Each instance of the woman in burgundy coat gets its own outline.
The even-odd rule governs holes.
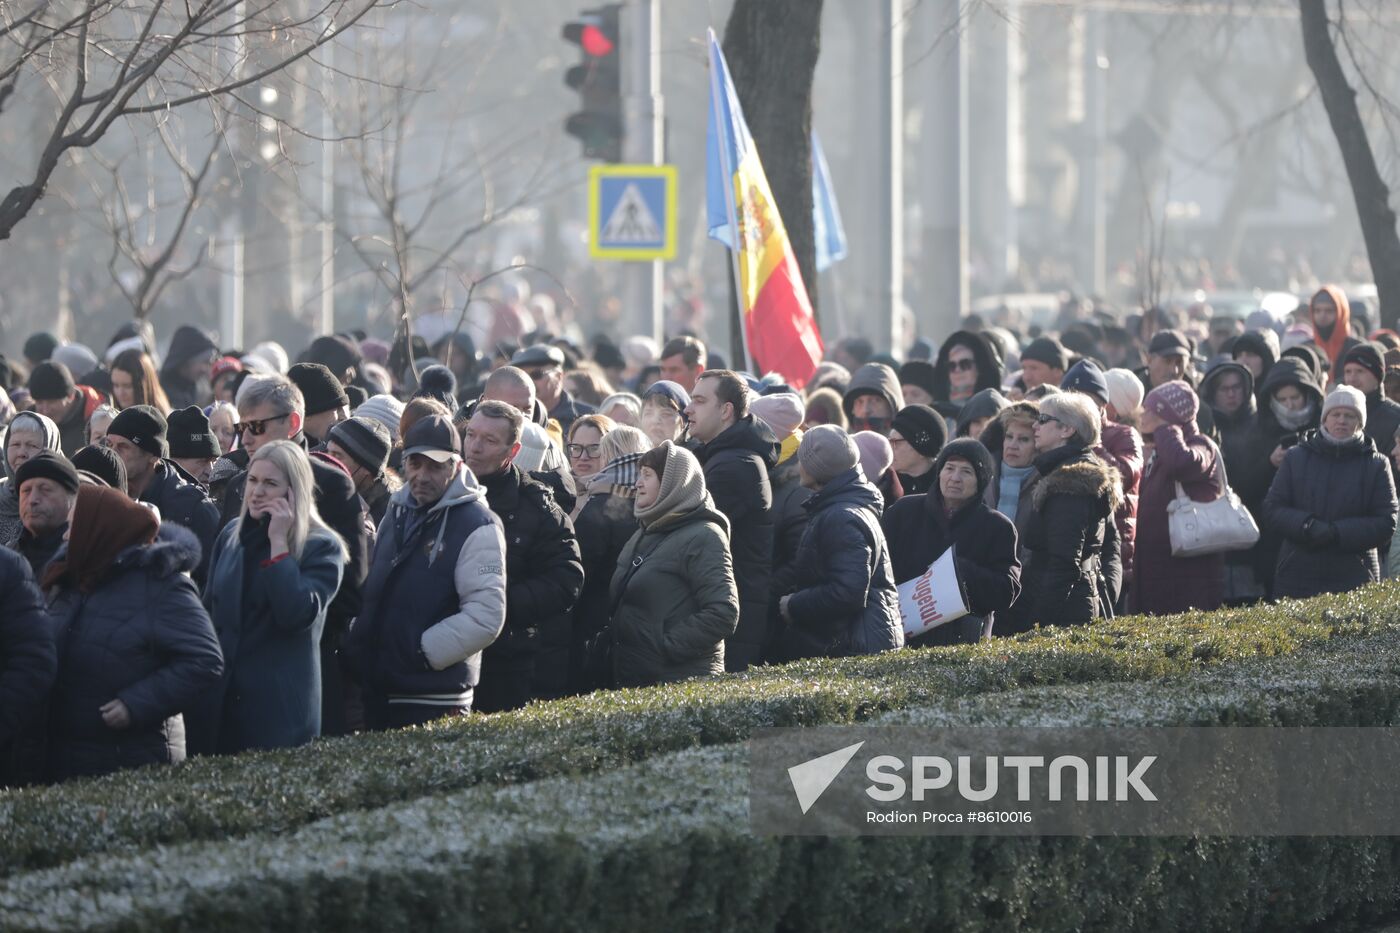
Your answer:
[[[1195,421],[1200,402],[1192,389],[1183,381],[1171,381],[1152,390],[1144,400],[1141,431],[1150,448],[1141,486],[1136,543],[1136,572],[1130,610],[1146,614],[1170,614],[1194,609],[1215,610],[1223,602],[1224,562],[1222,554],[1186,558],[1172,557],[1167,507],[1177,496],[1177,483],[1194,502],[1211,502],[1224,494],[1225,483],[1219,450],[1210,440],[1199,433]]]

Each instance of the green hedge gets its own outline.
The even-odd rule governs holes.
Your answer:
[[[392,930],[655,929],[824,930],[908,928],[1063,931],[1090,929],[1233,931],[1292,929],[1326,923],[1329,929],[1386,918],[1400,906],[1400,839],[1002,838],[995,837],[843,839],[757,837],[748,833],[746,746],[730,744],[671,753],[587,779],[561,778],[495,788],[478,787],[324,820],[281,835],[259,834],[221,843],[199,842],[134,854],[101,855],[0,881],[0,913],[7,929]],[[1303,658],[1237,662],[1180,682],[1095,684],[1033,688],[975,698],[946,699],[874,718],[881,724],[1168,725],[1391,725],[1400,713],[1400,631],[1334,643]]]
[[[1380,584],[1351,594],[1254,609],[1150,619],[1134,617],[1072,629],[1047,630],[977,646],[897,652],[877,657],[802,662],[723,678],[537,704],[523,711],[413,730],[318,742],[307,748],[192,761],[178,768],[150,768],[57,787],[0,794],[0,874],[56,865],[81,856],[198,840],[284,832],[328,816],[480,785],[495,785],[598,772],[667,752],[740,741],[758,727],[847,723],[940,698],[977,695],[1028,686],[1128,680],[1148,681],[1191,674],[1224,662],[1302,653],[1336,638],[1400,629],[1400,588]]]

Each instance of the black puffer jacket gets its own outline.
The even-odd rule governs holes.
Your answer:
[[[780,597],[793,591],[795,585],[796,559],[808,522],[808,513],[805,507],[813,492],[801,485],[797,453],[793,454],[772,469],[770,476],[773,494],[774,538],[769,617],[768,644],[764,654],[766,661],[781,657],[782,649],[783,623],[778,607]]]
[[[1397,505],[1395,487],[1387,461],[1366,437],[1333,444],[1314,432],[1287,453],[1262,506],[1267,529],[1283,538],[1274,583],[1273,596],[1302,598],[1325,593],[1349,591],[1381,577],[1377,551],[1389,543],[1396,527]]]
[[[584,583],[584,571],[573,524],[556,503],[548,487],[532,479],[513,464],[495,475],[478,479],[487,494],[487,504],[502,522],[506,541],[507,616],[501,635],[482,653],[482,682],[493,675],[491,668],[506,669],[534,661],[534,697],[555,698],[567,694],[573,609]]]
[[[1371,439],[1377,450],[1384,456],[1388,455],[1395,445],[1395,436],[1400,427],[1400,405],[1385,396],[1381,390],[1378,389],[1366,395],[1367,410],[1365,436]],[[1392,477],[1397,476],[1392,463]]]
[[[890,550],[895,581],[898,585],[919,576],[950,547],[956,546],[956,565],[973,614],[940,626],[910,642],[914,646],[936,645],[974,642],[993,633],[996,613],[1009,609],[1021,594],[1021,575],[1016,528],[1009,518],[988,507],[983,498],[986,482],[972,501],[949,517],[940,488],[936,484],[928,494],[903,497],[886,511],[882,523]],[[992,466],[989,454],[984,467],[990,479]],[[940,468],[947,458],[940,456]]]
[[[571,652],[571,692],[582,692],[590,687],[585,672],[584,646],[606,627],[611,614],[610,586],[621,552],[638,528],[638,522],[634,513],[635,500],[623,495],[603,491],[592,493],[574,522],[583,570],[583,585],[574,610],[573,645]]]
[[[193,533],[199,542],[202,558],[193,575],[196,584],[202,587],[207,577],[209,562],[220,525],[218,508],[197,480],[169,459],[156,463],[154,474],[140,497],[140,501],[153,505],[159,510],[163,522],[170,522],[185,528]]]
[[[1033,491],[1034,510],[1026,528],[1027,565],[1023,574],[1023,612],[1014,613],[1013,631],[1027,630],[1034,625],[1079,625],[1110,614],[1122,581],[1118,536],[1113,516],[1122,495],[1119,474],[1087,449],[1067,445],[1039,456],[1035,464],[1042,477]]]
[[[759,661],[766,642],[774,537],[773,499],[769,473],[778,460],[779,443],[769,427],[750,413],[694,451],[704,470],[705,484],[718,510],[728,518],[733,567],[740,600],[740,618],[736,632],[725,641],[725,670],[742,671]]]
[[[52,700],[50,771],[54,779],[100,774],[153,763],[177,763],[185,758],[185,734],[181,713],[216,685],[224,667],[220,644],[194,585],[184,573],[198,566],[200,555],[197,539],[182,527],[165,524],[154,544],[129,548],[116,558],[106,579],[86,598],[74,588],[59,589],[49,609],[58,626],[58,674]],[[124,730],[114,730],[103,723],[99,709],[113,699],[121,699],[129,710],[132,725]]]
[[[37,742],[28,741],[31,732],[43,715],[57,667],[54,633],[30,568],[25,560],[10,549],[0,547],[0,788],[39,778],[42,773],[41,762],[33,762],[29,749],[42,747],[42,727]]]
[[[794,590],[787,604],[789,623],[782,638],[783,658],[834,657],[866,652],[860,633],[880,631],[895,645],[903,645],[903,629],[888,547],[878,521],[884,506],[877,490],[865,481],[858,467],[836,477],[806,501],[809,521],[795,561]]]

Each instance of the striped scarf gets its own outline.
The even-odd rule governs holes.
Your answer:
[[[599,472],[589,480],[588,495],[610,494],[628,498],[636,498],[636,483],[638,478],[642,453],[620,455],[613,459]]]

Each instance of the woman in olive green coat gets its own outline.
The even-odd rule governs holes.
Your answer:
[[[738,622],[739,604],[729,545],[729,524],[706,492],[702,469],[692,453],[667,441],[645,454],[640,462],[635,511],[640,527],[623,549],[610,589],[614,607],[610,623],[614,674],[618,687],[641,686],[724,672],[724,639],[732,635]]]

